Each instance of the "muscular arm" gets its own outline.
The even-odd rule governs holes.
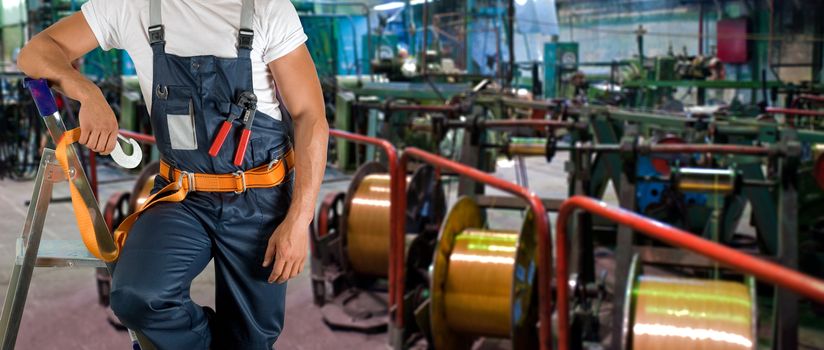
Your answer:
[[[264,265],[268,266],[274,257],[276,262],[269,280],[282,282],[299,274],[303,267],[308,249],[308,227],[312,219],[315,206],[326,165],[329,128],[326,119],[322,92],[314,64],[306,47],[302,46],[288,54],[270,63],[269,66],[285,104],[293,119],[295,134],[295,180],[292,202],[285,220],[272,236],[264,260]]]
[[[73,68],[71,63],[97,47],[98,43],[83,14],[78,12],[62,20],[36,35],[23,47],[18,58],[18,68],[30,77],[47,79],[67,96],[81,103],[80,119],[81,127],[81,136],[80,143],[95,151],[107,154],[113,149],[117,130],[117,122],[100,89],[78,71]]]

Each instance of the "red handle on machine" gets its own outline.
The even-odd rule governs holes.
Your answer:
[[[225,141],[226,137],[227,137],[232,125],[232,123],[228,121],[224,121],[214,141],[209,150],[209,156],[216,157],[221,148]]]
[[[249,141],[251,133],[251,129],[243,129],[238,146],[235,156],[234,161],[234,165],[239,166],[243,163],[244,157]]]

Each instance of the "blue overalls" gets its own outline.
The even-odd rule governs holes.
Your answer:
[[[192,192],[181,202],[159,204],[146,210],[138,219],[127,238],[113,275],[110,306],[126,327],[141,331],[159,349],[271,349],[282,329],[284,317],[286,284],[267,283],[272,268],[262,268],[262,262],[269,238],[285,216],[292,197],[292,175],[277,187],[247,190],[241,193]],[[253,121],[253,132],[242,166],[234,166],[233,160],[239,132],[238,120],[216,157],[211,157],[208,152],[212,139],[230,112],[238,112],[237,98],[243,92],[253,92],[250,55],[252,39],[253,0],[244,0],[237,58],[220,58],[213,56],[180,57],[166,53],[163,28],[160,16],[160,0],[151,0],[149,35],[154,61],[151,121],[163,161],[180,170],[194,173],[229,174],[270,163],[288,151],[291,143],[288,121],[279,121],[258,111]],[[190,284],[213,257],[215,262],[216,316],[210,326],[204,311],[190,299]],[[154,192],[168,184],[168,180],[157,177]]]

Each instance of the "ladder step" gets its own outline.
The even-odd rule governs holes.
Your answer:
[[[41,240],[38,253],[35,267],[105,267],[104,262],[91,255],[81,240]],[[15,262],[18,265],[23,265],[24,250],[22,238],[17,238],[17,254]]]

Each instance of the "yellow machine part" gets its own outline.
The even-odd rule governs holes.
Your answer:
[[[349,261],[354,271],[362,274],[380,277],[388,276],[390,227],[388,218],[390,217],[390,178],[388,174],[372,174],[364,177],[353,196],[347,220],[347,242]]]
[[[754,349],[757,343],[755,334],[753,300],[751,289],[743,283],[727,281],[695,279],[668,278],[640,276],[632,292],[634,303],[634,320],[632,330],[632,349],[696,349],[711,350]]]
[[[466,229],[455,237],[454,247],[448,263],[448,273],[445,286],[445,315],[448,326],[455,331],[473,334],[480,334],[505,338],[510,336],[511,326],[513,272],[518,241],[518,231],[495,231],[479,229]]]

